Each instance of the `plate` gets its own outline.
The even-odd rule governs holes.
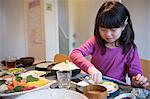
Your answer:
[[[51,62],[49,63],[41,63],[36,65],[36,68],[43,69],[47,69],[48,70],[52,68],[52,65],[53,67],[56,63]]]
[[[24,68],[11,68],[6,71],[6,72],[16,75],[16,74],[20,74],[25,72],[28,71]]]
[[[107,88],[107,93],[110,94],[116,92],[119,88],[118,84],[117,84],[113,82],[108,81],[104,81],[99,84]],[[83,92],[83,87],[87,86],[88,84],[89,86],[89,83],[85,81],[81,81],[77,83],[77,89],[82,92]]]
[[[51,88],[47,89],[39,90],[37,91],[25,94],[22,95],[15,98],[16,99],[42,99],[40,98],[47,99],[89,99],[87,97],[82,94],[75,91],[62,89],[49,89]]]
[[[108,95],[109,94],[116,92],[119,88],[118,84],[115,83],[110,81],[103,81],[99,83],[101,84],[99,85],[101,85],[107,88]]]
[[[31,90],[24,91],[11,93],[4,94],[6,93],[0,93],[0,96],[9,96],[20,95],[26,93],[32,92],[40,89],[46,88],[55,83],[57,81],[53,80],[49,80],[48,79],[49,83],[43,86],[35,88]]]
[[[39,77],[47,74],[45,73],[47,72],[43,71],[31,70],[32,71],[28,71],[24,73],[21,73],[20,76],[24,78],[27,76],[32,75],[34,77]]]

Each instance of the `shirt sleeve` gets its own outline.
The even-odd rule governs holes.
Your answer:
[[[129,72],[129,77],[132,78],[132,77],[137,75],[138,74],[144,75],[143,74],[143,72],[141,67],[140,60],[137,49],[137,47],[134,51],[133,47],[130,52],[129,57],[130,62],[128,63],[130,63]]]
[[[76,65],[82,70],[86,72],[87,72],[89,67],[94,66],[91,62],[86,59],[86,56],[88,56],[92,54],[93,52],[95,40],[95,37],[94,36],[89,39],[83,44],[79,47],[73,50],[70,55],[70,58],[75,65]]]

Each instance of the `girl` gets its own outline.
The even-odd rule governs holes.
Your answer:
[[[115,1],[106,1],[101,7],[98,12],[96,17],[94,33],[94,36],[90,38],[83,44],[78,48],[74,49],[70,55],[70,57],[73,63],[80,67],[83,71],[87,72],[95,82],[99,82],[102,78],[102,74],[125,82],[125,77],[127,73],[131,79],[131,84],[136,87],[145,87],[149,85],[148,81],[147,83],[147,78],[143,76],[143,73],[141,68],[140,61],[137,50],[137,48],[134,42],[134,31],[132,27],[132,23],[130,17],[130,15],[127,9],[124,5],[119,2]],[[92,57],[90,63],[85,57],[89,55],[93,56]]]

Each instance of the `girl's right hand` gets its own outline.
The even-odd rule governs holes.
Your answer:
[[[97,85],[101,80],[102,82],[102,73],[93,66],[88,69],[89,76],[90,74],[90,79],[92,79]]]

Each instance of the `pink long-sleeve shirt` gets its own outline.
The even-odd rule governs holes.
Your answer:
[[[121,46],[114,48],[110,48],[106,47],[106,52],[103,56],[101,53],[101,49],[98,45],[96,41],[95,36],[93,36],[90,38],[83,44],[79,47],[75,49],[71,52],[70,57],[73,63],[75,64],[84,71],[87,72],[88,68],[92,66],[95,66],[103,75],[111,77],[125,82],[125,77],[127,72],[130,78],[138,74],[139,73],[143,75],[143,73],[141,67],[140,60],[138,55],[137,48],[135,51],[132,47],[126,55],[124,54],[122,54],[122,48]],[[92,56],[91,61],[91,62],[86,59],[86,56],[88,56],[90,55]]]

